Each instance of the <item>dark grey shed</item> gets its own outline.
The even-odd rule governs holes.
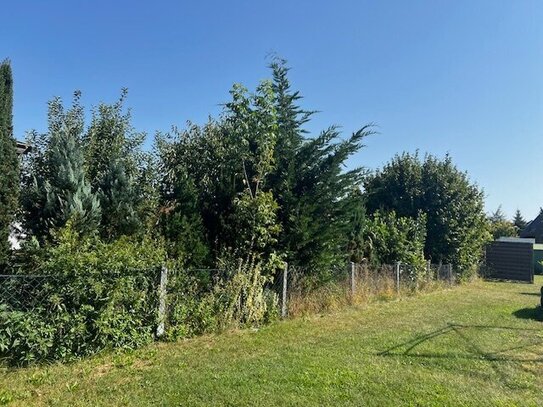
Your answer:
[[[511,239],[503,241],[495,241],[489,244],[486,249],[486,277],[494,279],[521,281],[530,283],[534,283],[534,273],[533,260],[534,252],[533,248],[534,244],[532,239]]]

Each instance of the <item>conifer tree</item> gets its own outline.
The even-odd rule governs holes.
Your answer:
[[[99,202],[86,178],[81,140],[84,124],[83,109],[79,102],[81,93],[75,92],[72,108],[65,112],[60,98],[56,98],[49,102],[48,123],[48,134],[40,136],[34,134],[32,139],[36,141],[36,150],[29,159],[25,173],[25,187],[23,199],[23,206],[26,212],[25,223],[29,232],[42,240],[46,239],[52,230],[62,227],[71,219],[74,229],[82,233],[88,233],[94,231],[99,226],[101,212]]]
[[[12,117],[13,95],[13,84],[11,67],[9,61],[6,60],[0,64],[0,269],[5,265],[10,249],[9,236],[11,224],[14,220],[15,213],[17,208],[19,185],[19,163],[17,155],[15,140],[13,136]]]
[[[301,95],[296,91],[291,90],[288,74],[288,68],[283,60],[274,60],[271,65],[274,89],[276,94],[276,106],[278,125],[277,146],[275,150],[276,168],[270,175],[270,187],[274,192],[280,207],[279,216],[283,231],[280,236],[281,249],[286,251],[290,264],[307,266],[317,273],[330,269],[330,265],[343,263],[348,257],[347,248],[355,224],[351,222],[352,211],[360,204],[357,197],[351,192],[359,187],[364,170],[359,168],[344,172],[345,161],[362,147],[364,138],[372,133],[371,125],[365,126],[344,141],[338,141],[340,133],[334,125],[312,139],[307,137],[303,125],[308,122],[314,112],[301,109],[298,105]]]
[[[519,209],[517,209],[514,216],[513,223],[519,232],[523,230],[526,227],[527,223],[525,219],[523,217]]]

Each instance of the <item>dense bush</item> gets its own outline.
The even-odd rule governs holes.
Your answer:
[[[133,348],[152,341],[157,322],[156,283],[158,271],[165,261],[165,253],[162,246],[146,239],[137,243],[125,237],[110,243],[105,243],[95,237],[82,237],[69,226],[55,235],[55,243],[40,249],[33,248],[31,259],[38,264],[35,273],[48,277],[42,279],[44,283],[35,285],[27,294],[44,299],[29,311],[4,308],[0,314],[0,351],[2,356],[9,357],[12,362],[25,363],[40,359],[70,358],[91,354],[106,348]]]
[[[364,184],[368,212],[372,213],[378,210],[395,211],[398,216],[416,219],[420,212],[426,214],[426,241],[424,250],[425,256],[435,262],[451,263],[467,277],[476,270],[476,265],[481,259],[483,247],[490,237],[484,210],[484,193],[477,185],[471,182],[467,174],[459,170],[448,155],[443,159],[428,155],[422,159],[416,154],[405,153],[395,157],[381,169],[367,179]]]
[[[191,273],[178,264],[166,261],[164,246],[149,239],[138,241],[125,237],[107,243],[95,236],[82,236],[73,230],[70,223],[54,235],[54,243],[40,248],[36,241],[31,242],[17,255],[20,259],[14,272],[22,272],[32,266],[41,277],[23,290],[25,295],[40,298],[29,311],[8,302],[0,307],[0,357],[16,364],[27,364],[39,360],[68,359],[89,355],[108,348],[135,348],[154,340],[158,321],[158,278],[161,267],[167,264],[169,271],[165,339],[170,340],[228,328],[259,325],[277,317],[278,301],[276,293],[265,289],[281,262],[273,257],[264,262],[255,255],[245,261],[232,252],[223,254],[219,262],[221,269],[206,278],[200,273]],[[13,289],[21,288],[15,280]]]
[[[424,253],[424,247],[426,239],[426,216],[421,213],[418,217],[414,219],[407,217],[398,217],[394,211],[388,212],[378,211],[368,218],[367,224],[365,230],[365,238],[367,254],[367,258],[374,264],[392,264],[400,262],[419,267],[423,269],[425,264]]]

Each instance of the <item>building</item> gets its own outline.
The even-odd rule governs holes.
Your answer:
[[[541,210],[539,214],[535,219],[528,223],[524,229],[519,233],[519,238],[530,238],[535,239],[536,244],[543,244],[543,210]]]
[[[27,144],[23,142],[17,141],[16,142],[17,155],[21,156],[31,150],[31,147]]]

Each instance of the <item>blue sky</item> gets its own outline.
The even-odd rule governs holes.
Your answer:
[[[377,123],[380,134],[368,139],[366,148],[348,163],[375,169],[399,152],[421,150],[442,156],[447,152],[487,193],[487,210],[495,210],[499,204],[510,217],[518,207],[530,220],[543,204],[543,187],[540,182],[543,163],[543,0],[313,1],[208,1],[192,2],[170,1],[48,1],[14,1],[4,6],[0,30],[0,58],[11,58],[15,82],[15,131],[21,138],[28,129],[46,130],[46,101],[57,95],[68,101],[74,89],[81,89],[86,106],[116,100],[122,87],[129,87],[128,105],[132,108],[135,127],[152,135],[157,130],[166,131],[173,125],[183,126],[188,119],[200,123],[218,112],[234,81],[252,87],[268,75],[266,58],[272,51],[288,59],[292,69],[291,80],[305,97],[303,106],[320,111],[308,128],[315,133],[331,124],[341,125],[346,135],[369,122]]]

